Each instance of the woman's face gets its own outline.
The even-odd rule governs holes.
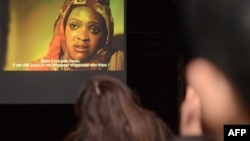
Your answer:
[[[86,7],[78,7],[74,9],[73,9],[69,16],[68,20],[67,21],[65,30],[66,46],[66,52],[70,60],[71,59],[75,60],[79,60],[82,62],[91,60],[91,58],[96,52],[100,47],[104,46],[106,39],[107,35],[106,26],[103,18],[97,12],[90,8]]]

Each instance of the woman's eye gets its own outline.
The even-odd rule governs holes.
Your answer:
[[[94,26],[90,26],[90,31],[94,34],[98,34],[100,31],[98,27]]]
[[[79,28],[79,26],[75,23],[71,23],[70,26],[71,30],[75,30]]]

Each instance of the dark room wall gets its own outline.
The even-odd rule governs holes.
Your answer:
[[[184,53],[185,43],[182,34],[182,29],[180,25],[178,9],[179,7],[179,1],[173,0],[156,0],[155,2],[143,3],[140,1],[127,1],[127,35],[128,57],[128,84],[136,89],[140,95],[142,103],[145,107],[155,111],[159,116],[163,118],[166,123],[176,132],[178,131],[179,109],[180,100],[181,100],[184,92],[183,88],[184,82],[183,75],[185,51]]]

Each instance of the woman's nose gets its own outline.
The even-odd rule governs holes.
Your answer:
[[[87,34],[87,29],[84,27],[82,27],[82,28],[78,30],[77,39],[83,42],[85,42],[89,41],[88,32]]]
[[[82,38],[78,37],[77,39],[83,42],[85,42],[89,41],[89,38],[88,37]]]

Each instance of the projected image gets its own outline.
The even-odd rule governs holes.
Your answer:
[[[48,0],[11,0],[10,5],[10,13],[9,32],[8,36],[6,61],[4,71],[96,71],[100,70],[115,71],[124,71],[125,59],[124,61],[125,50],[124,13],[124,0],[58,0],[54,1]]]

